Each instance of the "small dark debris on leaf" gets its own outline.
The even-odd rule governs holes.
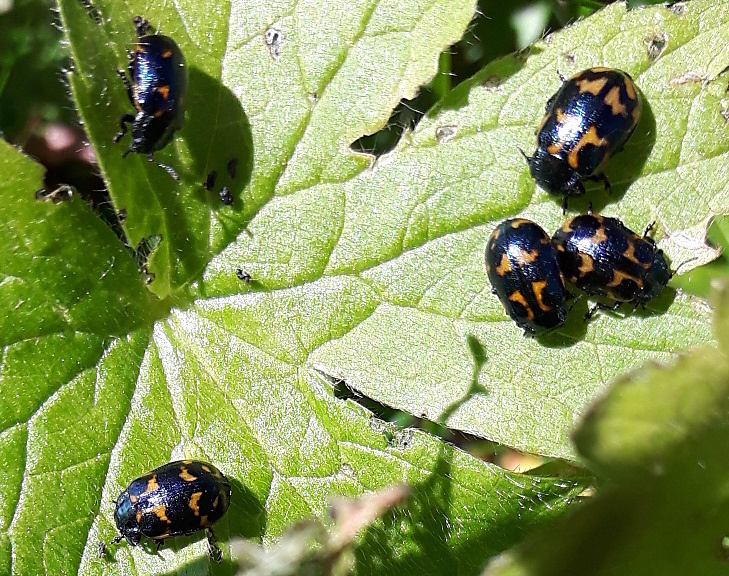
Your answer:
[[[153,282],[155,278],[155,274],[148,271],[147,266],[145,265],[140,268],[140,273],[142,276],[143,281],[145,285],[149,285]]]
[[[233,204],[234,199],[232,194],[229,188],[226,186],[220,190],[219,195],[221,201],[224,205],[228,206]]]
[[[661,33],[655,33],[652,35],[648,36],[643,40],[650,60],[653,61],[657,60],[659,56],[663,53],[668,43],[668,36],[665,31]]]
[[[238,279],[248,284],[252,282],[252,276],[246,271],[240,268],[237,268],[235,272],[236,275]]]
[[[214,188],[217,178],[217,171],[213,170],[207,176],[203,186],[205,190],[210,191]]]
[[[102,560],[106,557],[106,544],[102,541],[98,542],[97,551],[98,557],[101,561]]]

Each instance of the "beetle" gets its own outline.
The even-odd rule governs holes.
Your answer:
[[[495,228],[488,241],[485,253],[486,269],[493,293],[497,295],[509,316],[525,331],[525,335],[537,335],[564,325],[567,315],[566,301],[569,295],[566,289],[564,277],[558,263],[557,253],[546,232],[535,223],[529,220],[519,218],[504,221]]]
[[[642,103],[633,80],[627,73],[620,70],[607,68],[589,68],[564,81],[561,87],[547,102],[545,114],[537,131],[537,147],[531,158],[522,152],[528,163],[531,175],[539,185],[550,193],[563,196],[562,208],[566,211],[568,198],[585,194],[583,180],[599,180],[610,192],[610,184],[603,171],[612,155],[620,151],[634,131],[641,117]]]
[[[143,535],[154,541],[159,549],[167,538],[182,535],[188,535],[202,530],[206,531],[213,559],[220,562],[222,554],[216,543],[211,527],[227,512],[231,497],[231,487],[227,478],[212,464],[195,460],[183,460],[168,463],[132,481],[117,497],[113,519],[120,534],[110,542],[116,544],[125,538],[130,546],[138,546]]]
[[[605,297],[614,301],[614,310],[624,302],[633,303],[636,308],[655,298],[667,284],[673,274],[662,250],[658,249],[652,238],[648,235],[653,226],[649,225],[642,236],[629,229],[619,219],[597,215],[590,212],[567,220],[553,236],[552,241],[556,248],[560,266],[568,281],[589,295]],[[597,308],[593,308],[587,315],[592,315]]]
[[[124,152],[123,157],[133,152],[147,155],[151,162],[154,158],[154,153],[162,149],[172,140],[174,133],[182,128],[187,100],[188,86],[188,73],[185,58],[175,41],[167,36],[156,34],[148,34],[150,26],[148,22],[138,15],[133,19],[138,38],[133,51],[129,53],[128,75],[119,69],[118,73],[123,81],[130,101],[136,110],[136,115],[128,114],[123,115],[120,123],[121,129],[114,139],[115,144],[129,131],[127,125],[131,123],[132,141],[128,149]],[[177,174],[169,167],[162,166],[175,178]]]

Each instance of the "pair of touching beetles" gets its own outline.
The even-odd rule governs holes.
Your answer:
[[[653,225],[648,226],[642,236],[629,229],[618,219],[596,215],[591,212],[568,219],[551,238],[537,223],[524,219],[510,219],[498,225],[488,241],[485,256],[487,272],[493,291],[499,298],[510,317],[529,335],[538,335],[562,326],[567,318],[569,293],[564,278],[588,295],[606,298],[614,302],[612,306],[600,303],[588,312],[587,318],[599,307],[617,308],[625,302],[640,306],[656,297],[669,281],[672,274],[665,257],[648,235]],[[641,111],[641,102],[633,80],[627,73],[615,69],[591,68],[563,81],[561,88],[547,102],[545,115],[537,131],[537,148],[532,157],[526,157],[532,176],[541,187],[553,194],[562,195],[564,212],[569,198],[585,194],[583,180],[600,180],[610,189],[603,170],[611,156],[621,150],[639,122]]]

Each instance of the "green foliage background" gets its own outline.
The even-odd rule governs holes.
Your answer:
[[[706,279],[726,274],[724,264],[701,268],[679,279],[643,312],[601,315],[588,325],[581,321],[587,302],[578,303],[565,329],[538,340],[524,339],[490,292],[482,262],[485,240],[497,221],[522,214],[553,231],[563,219],[558,201],[534,186],[518,149],[531,150],[545,101],[564,75],[598,64],[631,72],[643,94],[647,111],[626,149],[607,169],[615,194],[589,189],[595,209],[620,217],[636,231],[655,218],[659,244],[684,272],[717,256],[703,241],[711,218],[729,213],[726,51],[729,9],[718,0],[631,10],[616,3],[512,56],[492,61],[496,50],[517,48],[522,34],[488,42],[490,28],[507,29],[502,20],[472,19],[476,6],[456,0],[287,3],[166,4],[59,1],[59,18],[73,63],[67,79],[116,211],[123,238],[78,197],[59,205],[35,200],[44,170],[9,143],[0,143],[0,286],[2,363],[0,367],[0,453],[8,468],[0,483],[0,574],[101,573],[234,573],[235,564],[209,565],[200,536],[174,540],[157,555],[121,544],[101,561],[96,544],[114,537],[113,500],[130,479],[173,458],[211,459],[233,482],[233,505],[216,530],[225,550],[235,536],[273,545],[296,520],[325,515],[330,494],[354,496],[401,481],[414,486],[411,500],[362,533],[354,553],[359,574],[476,574],[495,556],[486,573],[548,573],[564,563],[583,573],[610,573],[617,565],[641,574],[662,563],[661,574],[684,573],[687,565],[723,570],[723,431],[726,427],[725,295],[712,333]],[[158,159],[178,169],[181,184],[141,157],[120,158],[123,147],[110,144],[121,115],[131,109],[116,73],[134,39],[131,17],[139,13],[177,40],[189,61],[191,90],[185,128]],[[341,383],[383,405],[553,461],[528,476],[507,472],[418,429],[396,427],[337,395]],[[20,41],[4,60],[0,99],[22,100],[14,81],[28,46]],[[691,532],[688,519],[663,541],[658,534],[677,497],[682,518],[700,518],[702,529]],[[236,197],[226,208],[201,183],[213,168]],[[584,567],[584,534],[599,535],[603,559]],[[539,3],[542,23],[585,11]],[[422,119],[389,116],[403,98],[426,113]],[[663,364],[623,378],[609,392],[609,381],[649,360]],[[599,496],[582,507],[573,504],[579,493],[594,482]],[[17,110],[2,119],[7,134],[22,133]],[[140,275],[138,246],[156,246]],[[225,164],[234,156],[240,162],[236,179],[225,176]],[[476,74],[451,88],[450,70]],[[252,284],[240,283],[237,268],[253,274]],[[679,353],[702,346],[670,368]],[[587,199],[570,204],[574,211],[587,209]],[[376,159],[361,150],[390,151]],[[698,285],[693,296],[675,288]]]

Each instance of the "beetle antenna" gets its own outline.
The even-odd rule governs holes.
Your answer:
[[[675,270],[671,271],[671,277],[672,277],[678,274],[680,269],[685,265],[697,260],[699,258],[695,257],[692,257],[682,262]]]

